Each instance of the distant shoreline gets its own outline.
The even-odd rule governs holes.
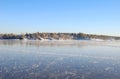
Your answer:
[[[43,33],[35,32],[37,33],[33,33],[19,34],[0,34],[0,40],[96,40],[100,41],[105,40],[120,40],[120,37],[115,36],[101,35],[92,34],[78,33]]]

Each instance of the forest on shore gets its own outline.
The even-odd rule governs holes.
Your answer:
[[[9,34],[0,34],[0,39],[17,39],[22,40],[26,39],[31,40],[45,40],[43,39],[52,40],[88,40],[95,39],[110,40],[120,40],[120,37],[115,36],[101,35],[92,34],[78,33],[45,33],[35,32],[37,33],[33,33],[19,34],[11,34],[13,33]]]

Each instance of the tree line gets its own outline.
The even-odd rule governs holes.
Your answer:
[[[36,40],[40,40],[45,39],[54,40],[52,39],[58,40],[62,39],[65,40],[69,39],[74,40],[82,40],[97,39],[101,39],[105,40],[109,39],[120,40],[120,37],[113,36],[103,35],[90,34],[80,33],[45,33],[35,32],[37,33],[33,33],[19,34],[0,34],[0,39],[21,39],[19,40],[27,39],[32,40],[30,39]]]

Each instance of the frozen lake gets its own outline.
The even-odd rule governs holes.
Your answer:
[[[0,40],[0,79],[120,79],[120,41],[27,41],[7,40]]]

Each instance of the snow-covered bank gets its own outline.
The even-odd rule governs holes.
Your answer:
[[[14,40],[27,41],[120,41],[120,40],[109,39],[103,40],[105,39],[93,39],[95,38],[89,39],[57,39],[51,38],[43,39],[45,38],[35,39],[30,39],[24,38],[22,39],[0,39],[1,40],[11,40],[16,41]]]

